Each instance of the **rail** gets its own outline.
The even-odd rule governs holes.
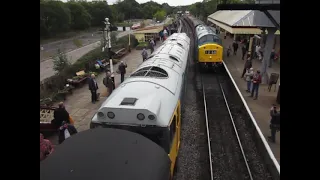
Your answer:
[[[233,78],[230,78],[241,99],[252,121],[258,133],[260,138],[261,138],[262,142],[264,145],[269,155],[277,170],[280,175],[280,166],[273,153],[269,145],[260,129],[256,122],[256,121],[251,112],[250,109],[242,95],[242,94],[236,84]],[[232,76],[227,67],[225,63],[223,61],[224,68],[225,68],[227,73],[229,77],[233,77]]]
[[[231,123],[232,123],[233,129],[235,133],[237,139],[238,145],[241,151],[242,156],[244,160],[248,174],[249,174],[250,180],[253,180],[252,174],[244,151],[243,148],[240,138],[238,134],[237,128],[234,122],[234,120],[231,112],[229,106],[228,102],[218,76],[216,76],[223,98],[226,108],[227,108]],[[209,124],[208,115],[207,103],[205,90],[205,86],[203,82],[202,76],[201,75],[202,87],[203,96],[204,106],[205,117],[207,136],[208,146],[209,160],[210,164],[210,168],[211,180],[215,179],[214,178],[213,172],[212,157],[211,145],[210,134]]]

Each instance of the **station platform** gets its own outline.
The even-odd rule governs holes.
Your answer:
[[[227,57],[225,52],[224,61],[228,68],[233,78],[242,94],[252,113],[257,123],[265,137],[267,141],[267,137],[271,135],[270,134],[269,124],[271,119],[270,114],[270,110],[273,104],[277,104],[280,110],[280,105],[276,101],[277,93],[280,81],[280,77],[278,81],[276,92],[274,92],[274,84],[270,92],[268,90],[268,85],[262,84],[260,85],[258,99],[253,101],[253,98],[249,97],[250,93],[246,92],[246,82],[241,76],[243,71],[245,60],[242,60],[242,52],[240,46],[238,50],[237,55],[231,55]],[[279,163],[280,165],[280,132],[277,132],[276,137],[276,143],[271,143],[273,142],[268,141],[270,147]],[[280,62],[274,62],[272,68],[267,69],[268,74],[275,73],[280,73]],[[227,39],[223,39],[223,36],[221,35],[222,42],[226,52],[227,47],[233,43],[233,38],[227,36]],[[254,71],[258,70],[261,66],[261,62],[258,60],[252,60]]]
[[[105,100],[107,99],[108,93],[106,88],[103,84],[103,78],[105,77],[105,73],[102,73],[95,77],[99,88],[97,92],[100,93],[100,100],[94,104],[91,103],[91,94],[88,88],[88,85],[86,84],[82,87],[74,90],[72,95],[68,96],[66,101],[64,102],[66,109],[75,122],[75,126],[79,132],[89,129],[90,123],[92,118],[97,111]],[[125,77],[127,77],[143,62],[141,54],[142,50],[137,50],[133,49],[131,52],[122,58],[120,59],[127,64],[126,74]],[[58,145],[58,139],[57,135],[53,135],[48,138],[53,144]],[[120,85],[120,74],[115,73],[115,83],[116,87]],[[118,69],[119,63],[113,66],[114,72]],[[157,41],[157,44],[155,48],[159,47],[161,43]],[[54,106],[58,107],[58,102]],[[148,54],[150,54],[150,50],[148,50]]]

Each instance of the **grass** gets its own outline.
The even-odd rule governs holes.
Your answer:
[[[58,34],[53,37],[47,38],[43,38],[41,39],[40,37],[40,44],[45,44],[57,41],[66,39],[81,35],[82,34],[84,34],[90,32],[95,32],[99,30],[99,28],[98,28],[92,27],[94,28],[90,28],[86,30],[78,31],[72,31],[64,33]]]
[[[132,23],[123,22],[119,23],[115,23],[116,26],[124,27],[122,26],[129,27],[130,27],[134,24]]]
[[[77,39],[73,39],[73,40],[74,46],[75,44],[78,48],[81,47],[82,47],[82,43],[81,40]]]

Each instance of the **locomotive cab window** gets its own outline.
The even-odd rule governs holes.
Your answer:
[[[207,35],[203,36],[203,37],[199,39],[199,44],[210,43],[214,42],[215,43],[219,43],[220,45],[220,41],[219,37],[212,35]]]

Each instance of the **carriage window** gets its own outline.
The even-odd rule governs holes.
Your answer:
[[[172,122],[170,126],[170,136],[171,142],[172,144],[173,140],[176,130],[176,116],[174,115]]]

